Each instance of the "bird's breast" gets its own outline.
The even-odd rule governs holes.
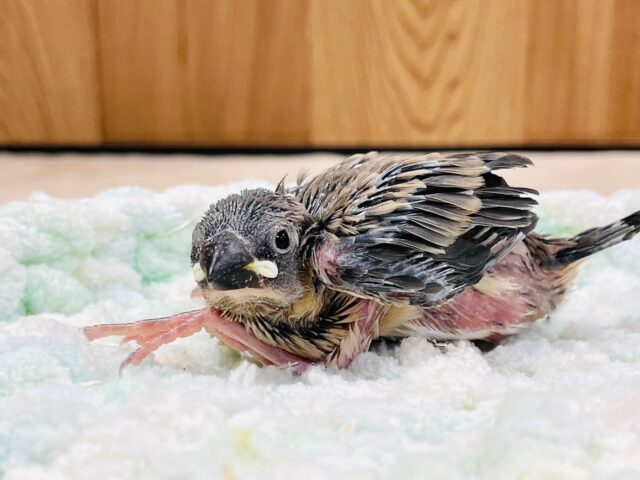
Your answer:
[[[272,345],[277,346],[293,354],[315,361],[321,361],[327,363],[338,363],[349,354],[348,350],[374,337],[373,331],[377,331],[378,321],[380,317],[378,309],[374,313],[369,303],[376,303],[340,293],[328,291],[319,294],[310,290],[288,309],[275,316],[244,319],[243,322],[248,330],[259,339]],[[360,338],[364,332],[365,327],[372,332],[367,334],[368,339]],[[370,316],[373,323],[367,321]]]

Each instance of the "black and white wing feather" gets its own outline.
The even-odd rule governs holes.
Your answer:
[[[537,218],[531,209],[536,203],[534,190],[511,187],[494,171],[532,165],[527,158],[513,154],[491,152],[483,153],[442,155],[438,153],[423,155],[370,153],[351,157],[320,175],[308,180],[303,179],[291,191],[305,206],[315,223],[308,241],[308,258],[316,275],[328,288],[388,303],[405,302],[426,306],[441,303],[465,288],[478,282],[486,270],[507,253],[535,226]]]

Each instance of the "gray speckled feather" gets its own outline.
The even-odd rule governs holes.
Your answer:
[[[302,203],[316,223],[317,241],[310,254],[311,264],[321,281],[329,288],[361,297],[377,299],[386,303],[406,302],[428,306],[444,301],[463,289],[478,282],[485,271],[504,255],[536,225],[537,217],[529,210],[535,205],[534,190],[510,187],[495,171],[531,165],[530,160],[514,154],[489,152],[485,153],[444,155],[436,153],[426,155],[370,153],[351,157],[320,175],[309,180],[302,179],[291,191]]]

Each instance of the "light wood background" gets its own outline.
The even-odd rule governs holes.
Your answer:
[[[640,144],[640,0],[48,0],[0,0],[0,144],[150,144],[216,146],[450,146],[596,144]]]

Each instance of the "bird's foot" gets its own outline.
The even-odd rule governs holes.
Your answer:
[[[136,341],[140,346],[123,361],[120,367],[120,372],[130,364],[138,365],[147,357],[163,345],[173,342],[178,338],[190,336],[203,329],[233,349],[248,352],[264,365],[276,365],[282,367],[292,366],[294,374],[302,374],[310,364],[308,361],[274,346],[266,344],[247,331],[242,324],[229,320],[215,311],[206,308],[200,310],[192,311],[165,318],[145,320],[131,323],[111,324],[105,324],[85,327],[83,331],[86,337],[91,340],[108,336],[124,336],[124,341]]]
[[[138,365],[147,357],[161,346],[172,342],[181,337],[188,337],[202,329],[206,320],[204,310],[196,310],[164,318],[145,320],[131,323],[109,324],[102,324],[83,328],[84,335],[90,340],[110,336],[124,336],[123,342],[134,341],[140,346],[126,358],[120,365],[120,372],[130,364]]]

